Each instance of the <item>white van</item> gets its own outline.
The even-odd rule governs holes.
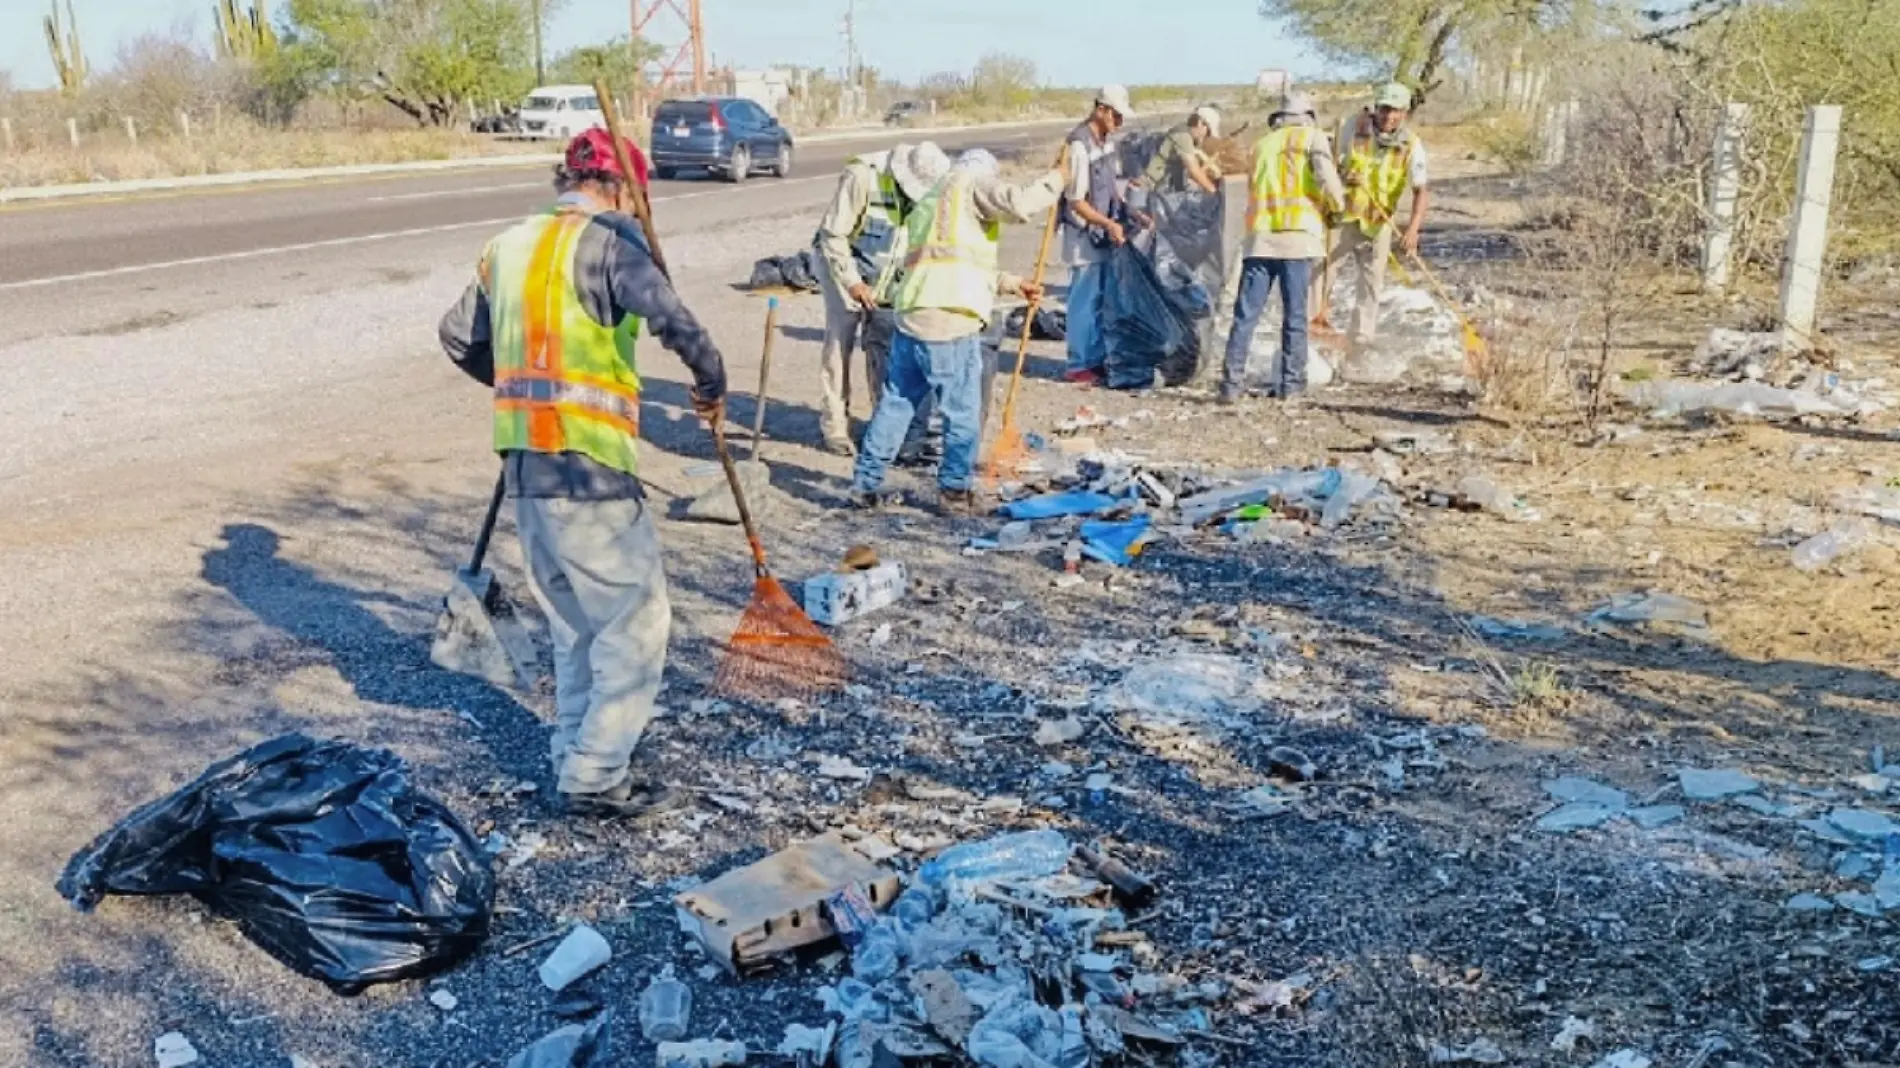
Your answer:
[[[598,98],[593,87],[578,85],[557,85],[538,88],[532,91],[520,109],[520,132],[524,138],[567,140],[592,127],[607,125]]]

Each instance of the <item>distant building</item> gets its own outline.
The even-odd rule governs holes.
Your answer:
[[[1283,69],[1263,69],[1258,74],[1256,80],[1256,92],[1260,97],[1275,98],[1284,95],[1292,86],[1292,81],[1288,72]]]
[[[736,70],[732,72],[733,95],[749,99],[759,104],[777,117],[781,107],[792,95],[800,79],[797,72],[780,68],[760,70]]]

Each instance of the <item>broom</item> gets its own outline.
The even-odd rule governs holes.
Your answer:
[[[1027,444],[1015,417],[1015,407],[1026,361],[1027,350],[1040,304],[1039,294],[1028,303],[1019,342],[1017,357],[1006,396],[998,433],[989,451],[986,479],[993,485],[1006,474],[1014,474],[1029,456]],[[1049,209],[1034,271],[1034,281],[1039,288],[1044,279],[1047,261],[1056,228],[1060,204]],[[1065,170],[1068,158],[1068,145],[1064,144],[1055,169]]]
[[[718,693],[767,701],[788,697],[805,697],[842,688],[848,674],[845,660],[828,637],[815,625],[768,569],[765,551],[726,440],[723,421],[713,421],[711,428],[718,456],[724,470],[752,553],[756,581],[752,598],[716,668],[713,688]],[[770,309],[762,364],[759,427],[763,422],[765,368],[769,360],[777,302]],[[755,429],[754,457],[758,448]]]
[[[1454,316],[1461,326],[1466,370],[1472,377],[1482,377],[1489,364],[1488,348],[1483,338],[1428,265],[1417,252],[1408,254],[1417,271],[1424,277],[1430,289]],[[1413,282],[1394,251],[1390,256],[1403,281],[1409,285]],[[1384,225],[1396,225],[1389,214],[1375,202],[1369,202]]]

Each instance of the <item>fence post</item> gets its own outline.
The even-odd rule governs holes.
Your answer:
[[[1797,180],[1796,199],[1785,256],[1780,299],[1780,324],[1784,345],[1808,347],[1813,333],[1826,244],[1828,219],[1843,110],[1837,105],[1821,105],[1808,108]]]
[[[192,130],[190,116],[188,112],[183,109],[177,114],[182,135],[188,142],[192,136]]]
[[[123,120],[125,129],[129,140],[134,147],[138,142],[138,136],[135,121],[132,116],[126,116]]]
[[[67,127],[69,135],[69,140],[72,148],[77,149],[80,143],[79,134],[76,119],[69,118],[67,122]]]
[[[1739,206],[1742,145],[1750,106],[1742,103],[1727,103],[1717,131],[1712,161],[1713,169],[1709,191],[1709,218],[1703,249],[1701,282],[1704,293],[1719,293],[1725,289],[1730,280],[1735,220]]]
[[[0,136],[3,136],[6,150],[10,153],[15,150],[15,139],[11,118],[0,118]]]

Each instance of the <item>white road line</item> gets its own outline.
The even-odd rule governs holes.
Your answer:
[[[365,198],[367,203],[402,201],[421,199],[437,199],[445,197],[479,195],[502,191],[536,188],[550,188],[551,182],[545,181],[515,183],[486,187],[437,191],[426,191],[376,196]]]
[[[519,222],[519,214],[497,218],[325,240],[126,266],[0,284],[0,292],[95,280],[173,268],[198,266],[410,237],[425,236],[478,227],[497,227]],[[823,175],[758,184],[655,197],[656,203],[660,203],[769,189],[821,181],[836,181],[835,176]]]

